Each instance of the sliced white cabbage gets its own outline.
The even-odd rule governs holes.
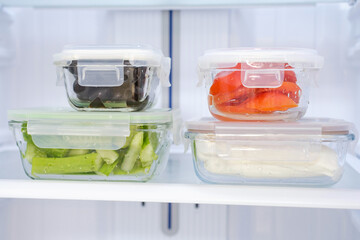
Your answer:
[[[339,164],[337,153],[330,148],[319,143],[311,143],[271,142],[267,141],[250,144],[245,142],[228,141],[223,141],[211,139],[195,139],[197,159],[203,163],[205,169],[210,172],[216,174],[237,175],[248,178],[293,178],[304,177],[327,176],[334,178],[341,176],[341,168]]]

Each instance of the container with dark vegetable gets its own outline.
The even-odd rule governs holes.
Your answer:
[[[164,87],[169,87],[170,58],[166,57],[159,51],[147,46],[133,45],[117,45],[115,46],[77,46],[65,47],[62,52],[54,55],[54,63],[57,67],[57,71],[58,81],[65,83],[68,98],[71,106],[78,110],[95,111],[122,111],[127,112],[144,110],[150,107],[154,103],[160,84]]]

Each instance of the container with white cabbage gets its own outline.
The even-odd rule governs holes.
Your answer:
[[[222,122],[212,119],[202,119],[198,121],[187,122],[185,137],[189,140],[192,151],[195,170],[199,178],[206,182],[236,184],[315,185],[330,185],[336,183],[341,177],[343,173],[347,152],[355,143],[356,132],[352,124],[341,120],[329,119],[304,119],[297,122]]]
[[[9,111],[9,124],[12,130],[19,148],[23,166],[26,173],[30,178],[37,179],[99,180],[114,181],[147,181],[164,169],[167,163],[171,141],[170,134],[173,123],[173,112],[169,110],[157,110],[141,112],[125,113],[80,112],[64,109],[27,109]]]

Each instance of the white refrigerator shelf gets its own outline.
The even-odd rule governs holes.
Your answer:
[[[112,182],[66,181],[31,180],[25,174],[22,168],[19,154],[15,149],[0,152],[0,198],[45,199],[78,200],[121,201],[190,203],[235,205],[266,206],[299,207],[318,208],[360,209],[360,168],[359,159],[349,155],[345,173],[340,182],[330,187],[319,188],[299,187],[248,186],[242,185],[219,185],[202,183],[195,175],[190,154],[172,153],[168,165],[164,173],[148,183]]]

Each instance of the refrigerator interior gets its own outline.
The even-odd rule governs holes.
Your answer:
[[[108,240],[119,239],[227,239],[231,240],[240,239],[258,240],[263,239],[267,240],[304,239],[358,239],[360,233],[359,212],[354,210],[266,207],[255,207],[220,205],[206,205],[184,204],[174,205],[178,208],[172,219],[171,228],[168,228],[168,214],[161,214],[164,207],[168,208],[166,203],[134,203],[94,201],[32,200],[13,199],[0,201],[0,209],[2,213],[0,217],[0,231],[2,239],[81,239],[95,240],[100,239]]]
[[[163,50],[165,55],[172,55],[173,61],[172,84],[171,92],[163,88],[158,107],[171,107],[180,109],[184,120],[210,115],[207,107],[205,86],[197,86],[197,59],[206,49],[232,47],[292,47],[315,48],[325,59],[325,65],[319,74],[318,81],[312,84],[309,109],[306,116],[338,118],[353,122],[360,129],[360,115],[357,109],[360,102],[360,21],[360,4],[352,6],[347,3],[250,6],[231,8],[226,7],[205,9],[191,8],[178,9],[171,12],[159,9],[83,8],[36,8],[8,7],[0,8],[0,111],[1,151],[16,151],[15,144],[7,127],[6,110],[16,108],[54,106],[67,106],[66,92],[61,83],[56,84],[56,75],[52,60],[52,54],[59,52],[65,44],[106,44],[129,43],[149,44]],[[189,203],[168,205],[167,203],[57,200],[13,199],[0,199],[0,239],[7,239],[174,239],[346,239],[360,239],[360,210],[253,206],[215,205]],[[16,165],[16,174],[22,171],[19,157],[0,159],[0,166]],[[190,158],[176,157],[169,161],[186,161],[189,165]],[[183,146],[173,146],[172,153],[182,152]]]

